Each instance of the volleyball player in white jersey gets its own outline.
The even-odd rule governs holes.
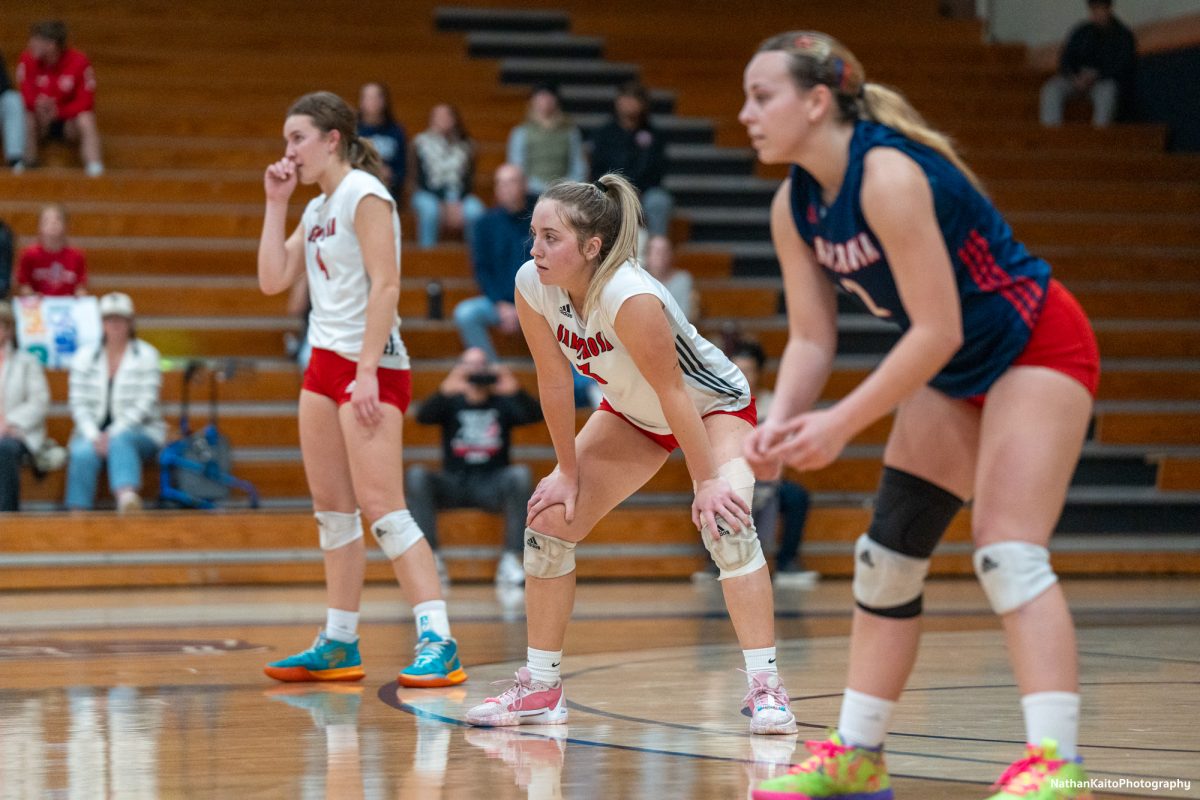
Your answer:
[[[306,269],[312,304],[308,333],[313,349],[299,401],[300,444],[325,561],[328,607],[326,624],[310,649],[266,666],[265,674],[280,681],[349,681],[364,678],[356,628],[366,565],[361,515],[391,562],[407,601],[413,606],[418,638],[414,663],[399,673],[399,683],[408,686],[446,686],[466,681],[451,632],[431,549],[405,506],[403,489],[402,424],[412,393],[407,353],[400,338],[398,317],[400,232],[395,202],[378,178],[380,159],[371,145],[357,136],[354,113],[342,99],[326,91],[301,96],[288,112],[284,128],[286,153],[265,172],[266,210],[258,257],[259,284],[266,295],[287,291]],[[299,226],[288,237],[285,231],[288,201],[298,182],[319,185],[322,193],[308,204]]]
[[[560,675],[562,647],[575,593],[575,547],[609,511],[643,486],[661,467],[674,449],[681,446],[696,489],[691,516],[719,568],[725,598],[744,655],[750,690],[746,698],[753,733],[793,733],[798,729],[777,671],[771,582],[749,512],[754,478],[739,449],[755,424],[755,407],[743,375],[719,350],[699,335],[666,289],[635,262],[641,208],[635,190],[626,179],[609,173],[595,183],[558,183],[542,194],[532,216],[533,256],[516,274],[516,303],[522,328],[537,367],[540,398],[559,465],[540,482],[529,502],[525,551],[528,660],[511,687],[468,711],[467,722],[488,726],[563,723],[567,714]],[[571,365],[596,381],[605,397],[599,409],[575,437]]]

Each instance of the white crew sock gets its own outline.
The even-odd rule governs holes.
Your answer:
[[[442,639],[451,639],[450,624],[448,619],[446,603],[444,600],[431,600],[416,604],[413,609],[418,639],[427,631],[431,631],[437,634]]]
[[[766,648],[748,649],[742,651],[746,668],[747,680],[751,681],[754,674],[763,672],[772,673],[778,673],[776,661],[776,646]]]
[[[552,686],[558,683],[561,678],[560,666],[562,659],[562,651],[546,651],[527,647],[527,667],[533,679]]]
[[[1043,739],[1049,738],[1057,742],[1059,755],[1067,759],[1077,758],[1080,697],[1078,693],[1055,691],[1026,694],[1021,700],[1026,730],[1026,739],[1031,744],[1040,746]]]
[[[325,635],[328,639],[344,643],[352,643],[357,640],[357,627],[360,614],[356,611],[350,611],[332,608],[328,608],[325,629]]]
[[[875,749],[881,747],[890,725],[895,702],[876,697],[847,688],[843,697],[838,728],[844,744]]]

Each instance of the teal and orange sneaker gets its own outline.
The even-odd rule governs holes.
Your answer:
[[[1051,739],[1043,739],[1040,745],[1027,744],[1025,757],[1013,763],[991,788],[1000,790],[987,800],[1093,800],[1087,775],[1078,756],[1072,760],[1061,758],[1058,753],[1058,743]]]
[[[752,800],[892,800],[893,794],[881,749],[847,746],[835,731],[826,741],[809,741],[804,744],[812,755],[801,763],[792,767],[787,774],[762,782],[752,792]]]
[[[268,677],[285,682],[321,681],[357,681],[365,677],[357,641],[350,643],[339,642],[326,638],[324,631],[320,631],[310,649],[284,659],[270,663],[263,670]]]
[[[456,641],[452,638],[444,639],[432,631],[425,631],[418,640],[415,646],[416,656],[413,664],[401,671],[398,676],[398,681],[401,686],[420,688],[451,686],[461,684],[467,680],[467,675],[458,658]]]

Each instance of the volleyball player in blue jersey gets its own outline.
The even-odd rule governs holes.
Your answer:
[[[771,227],[787,297],[789,330],[769,419],[748,438],[744,452],[759,478],[776,477],[783,464],[810,471],[832,463],[851,439],[881,417],[895,411],[873,521],[855,546],[854,609],[848,680],[837,730],[828,741],[808,743],[813,756],[753,791],[757,800],[796,798],[883,800],[893,797],[881,750],[894,708],[916,659],[924,581],[933,549],[966,499],[973,498],[974,566],[993,609],[1001,616],[1025,717],[1028,752],[1002,775],[992,800],[1090,798],[1077,752],[1079,697],[1074,627],[1046,550],[1082,447],[1098,381],[1099,357],[1091,327],[1075,299],[1050,276],[1050,267],[1020,245],[945,137],[932,130],[899,93],[865,81],[861,65],[843,45],[822,33],[793,31],[767,40],[745,70],[746,101],[739,115],[762,162],[793,165],[772,204]],[[826,409],[813,407],[830,372],[836,348],[836,286],[856,296],[870,313],[897,325],[902,335],[875,370],[845,397]]]

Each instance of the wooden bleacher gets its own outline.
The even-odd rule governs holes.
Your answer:
[[[138,304],[140,333],[172,359],[238,356],[255,364],[221,386],[221,428],[236,443],[235,472],[258,483],[271,511],[58,514],[49,511],[62,496],[62,472],[23,487],[34,511],[0,521],[0,587],[319,581],[320,567],[298,454],[294,407],[299,376],[283,357],[283,334],[292,328],[281,297],[262,297],[254,280],[254,254],[261,221],[261,169],[281,152],[281,115],[293,97],[318,87],[354,98],[362,81],[389,81],[397,115],[413,135],[435,102],[455,101],[480,145],[477,193],[487,199],[508,131],[523,114],[527,87],[504,81],[530,72],[492,38],[492,58],[467,58],[478,45],[467,30],[439,30],[434,2],[358,3],[353,20],[332,6],[305,9],[306,25],[280,27],[271,12],[226,0],[195,0],[170,18],[150,18],[122,4],[71,10],[72,38],[96,64],[108,174],[86,181],[62,147],[45,153],[49,166],[16,177],[0,171],[0,215],[28,238],[41,202],[68,203],[73,236],[88,252],[94,291],[126,290]],[[1061,572],[1198,572],[1200,555],[1187,544],[1200,500],[1200,326],[1192,312],[1200,295],[1200,158],[1163,154],[1164,129],[1150,125],[1042,130],[1034,120],[1039,75],[1025,68],[1021,47],[981,45],[978,24],[939,19],[932,0],[870,1],[804,10],[804,25],[835,33],[861,56],[870,78],[900,87],[933,122],[953,134],[1022,239],[1047,258],[1093,316],[1106,365],[1096,419],[1055,558]],[[726,8],[673,0],[648,6],[627,0],[598,4],[536,0],[522,7],[567,12],[542,18],[570,34],[601,40],[605,64],[630,65],[656,93],[656,109],[675,133],[673,181],[685,243],[679,261],[700,280],[702,330],[715,337],[729,321],[758,336],[774,360],[786,337],[777,272],[764,241],[767,202],[782,171],[755,166],[737,117],[744,63],[764,36],[797,25],[793,13],[777,3],[752,3],[752,13],[731,15]],[[674,458],[641,494],[602,523],[581,550],[580,575],[598,577],[683,577],[705,560],[688,519],[686,469]],[[865,505],[878,478],[886,419],[864,433],[838,464],[802,478],[817,499],[806,533],[806,562],[825,574],[848,575],[851,544],[870,519]],[[408,240],[403,257],[402,313],[418,399],[431,392],[459,350],[452,322],[424,319],[426,280],[442,282],[447,310],[472,291],[469,265],[461,243],[418,252]],[[489,579],[498,552],[498,520],[472,511],[444,514],[440,535],[455,579]],[[837,399],[867,373],[886,332],[851,315],[842,334],[845,347],[823,399]],[[934,564],[935,574],[969,574],[968,517],[963,513]],[[545,428],[533,425],[516,434],[517,456],[540,475],[553,463]],[[437,431],[410,423],[404,429],[408,462],[435,463]],[[69,437],[65,375],[55,374],[51,434],[62,443]],[[520,337],[498,338],[524,386],[536,388],[531,364]],[[0,46],[14,56],[34,10],[21,9]],[[163,381],[169,417],[177,420],[180,374],[170,371]],[[604,106],[584,90],[569,94],[581,119]],[[375,560],[368,573],[374,579],[391,579],[385,563]],[[520,54],[544,56],[526,41]],[[202,391],[192,410],[204,419]],[[1114,530],[1092,530],[1110,517]]]

